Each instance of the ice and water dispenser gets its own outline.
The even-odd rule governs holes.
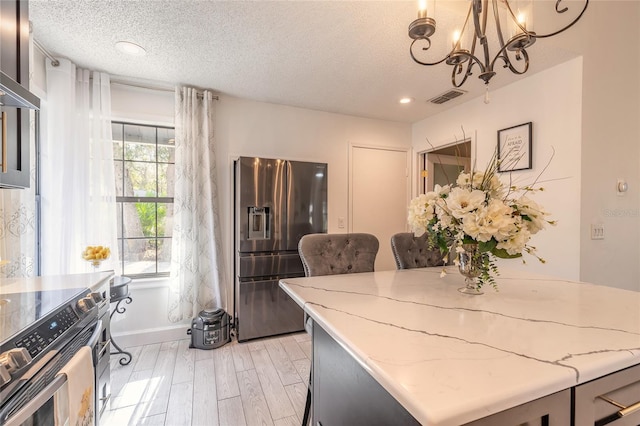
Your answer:
[[[271,238],[271,233],[269,224],[270,222],[270,207],[261,207],[253,206],[248,208],[248,240],[267,240]]]

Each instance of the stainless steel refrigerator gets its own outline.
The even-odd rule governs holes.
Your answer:
[[[304,330],[303,311],[278,285],[281,278],[305,276],[297,248],[300,238],[307,233],[327,233],[327,164],[251,157],[240,157],[235,163],[234,173],[235,189],[235,297],[234,301],[235,325],[238,341],[241,341]]]

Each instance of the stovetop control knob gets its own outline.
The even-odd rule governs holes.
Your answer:
[[[11,380],[11,374],[29,364],[33,359],[26,348],[15,348],[0,354],[0,382],[3,385]]]
[[[93,292],[89,294],[88,297],[91,297],[96,304],[99,304],[104,301],[104,298],[101,293],[97,292]]]
[[[77,305],[78,309],[83,313],[86,313],[96,306],[96,304],[94,300],[91,296],[88,296],[78,300]]]
[[[5,365],[0,365],[0,388],[11,381],[11,377],[9,372],[8,371],[4,366]]]

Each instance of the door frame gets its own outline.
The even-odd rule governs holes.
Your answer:
[[[470,149],[470,157],[464,161],[464,165],[467,170],[471,170],[472,159],[475,159],[475,145],[473,142],[473,138],[469,136],[461,140],[459,139],[447,142],[437,146],[432,146],[431,148],[417,152],[415,156],[416,173],[414,175],[416,180],[415,186],[416,192],[414,196],[427,191],[433,191],[433,182],[429,180],[425,173],[431,173],[430,170],[433,170],[434,164],[432,161],[425,162],[424,158],[430,156],[424,155],[462,144],[469,143]],[[460,158],[455,156],[438,154],[443,164],[460,165]],[[427,181],[426,186],[424,183],[426,177]]]

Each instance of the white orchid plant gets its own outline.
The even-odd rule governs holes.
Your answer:
[[[520,187],[513,185],[505,186],[496,174],[500,162],[495,152],[485,171],[460,172],[455,183],[443,186],[436,185],[433,191],[422,194],[412,200],[409,207],[408,218],[409,225],[417,236],[427,233],[432,247],[438,247],[446,260],[451,252],[457,253],[453,264],[459,265],[459,253],[464,251],[463,244],[477,244],[476,259],[480,273],[477,282],[478,289],[484,284],[490,284],[497,289],[494,275],[500,275],[495,262],[496,258],[519,258],[525,252],[536,257],[541,263],[546,262],[536,254],[536,248],[528,244],[530,238],[544,228],[548,224],[555,225],[555,221],[548,220],[549,213],[545,212],[544,208],[526,196],[531,193],[545,190],[535,184]]]

